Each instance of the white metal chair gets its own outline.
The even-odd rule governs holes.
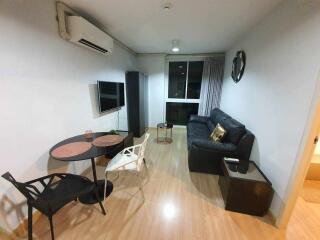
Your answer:
[[[107,176],[108,172],[118,172],[118,174],[122,171],[135,171],[139,180],[139,184],[140,184],[139,188],[142,194],[143,198],[144,201],[145,199],[142,187],[142,180],[140,174],[139,174],[142,169],[144,163],[146,168],[147,168],[147,166],[144,158],[145,156],[145,151],[147,142],[150,135],[150,133],[146,133],[145,136],[144,141],[140,144],[129,147],[126,148],[119,153],[108,163],[106,168],[105,171],[105,186],[104,188],[106,192],[106,190]],[[103,195],[106,196],[106,193]]]

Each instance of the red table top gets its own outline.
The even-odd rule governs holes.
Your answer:
[[[94,145],[100,147],[105,147],[115,145],[121,143],[124,139],[124,137],[120,135],[107,135],[96,138],[92,143]]]
[[[59,147],[58,147],[51,152],[51,154],[53,157],[60,158],[66,158],[76,156],[88,151],[91,149],[92,145],[90,142],[74,142],[72,143],[68,143]]]

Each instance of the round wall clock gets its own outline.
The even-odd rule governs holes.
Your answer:
[[[231,75],[235,83],[238,83],[241,79],[244,73],[245,68],[246,64],[246,55],[244,51],[243,50],[236,52],[236,55],[233,60],[232,70],[232,74]]]

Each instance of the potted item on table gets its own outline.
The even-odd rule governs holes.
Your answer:
[[[114,129],[110,131],[110,134],[113,135],[119,135],[119,133],[115,130]]]
[[[86,130],[85,133],[85,138],[88,139],[92,139],[93,138],[93,134],[92,130]]]

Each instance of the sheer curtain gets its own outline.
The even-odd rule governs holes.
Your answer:
[[[208,58],[204,60],[204,66],[202,80],[198,113],[201,116],[209,116],[211,110],[215,108],[220,106],[221,93],[223,77],[224,73],[224,62],[225,64],[224,56],[220,57],[214,57]]]

